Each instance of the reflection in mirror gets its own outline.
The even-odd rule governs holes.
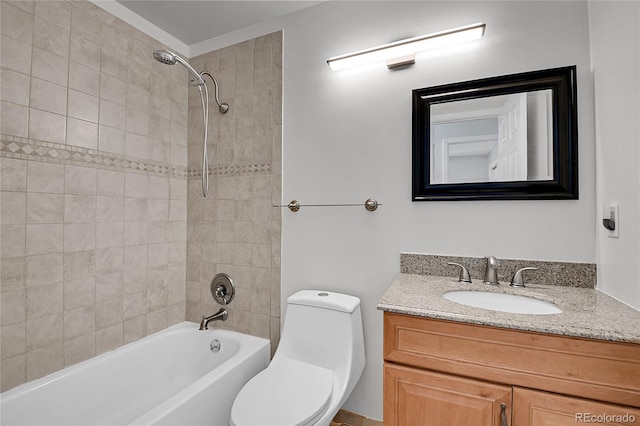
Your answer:
[[[578,199],[578,186],[576,66],[560,68],[494,77],[413,90],[413,180],[412,199],[416,201],[443,200],[516,199]]]
[[[432,106],[430,131],[431,135],[431,184],[478,182],[545,180],[553,179],[552,160],[552,93],[550,89],[437,104]]]

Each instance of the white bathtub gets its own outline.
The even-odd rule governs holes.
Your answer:
[[[198,331],[198,323],[184,322],[125,346],[2,393],[0,397],[0,424],[5,425],[99,425],[229,425],[231,408],[235,397],[247,381],[269,364],[269,340],[223,330]],[[209,347],[214,338],[220,341],[220,350],[215,354]]]

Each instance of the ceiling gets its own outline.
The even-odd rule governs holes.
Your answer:
[[[201,0],[197,1],[187,0],[117,0],[119,3],[189,46],[210,39],[265,21],[273,19],[320,3],[322,1],[302,1],[298,0],[276,1],[267,0],[253,1],[238,0],[234,1]]]

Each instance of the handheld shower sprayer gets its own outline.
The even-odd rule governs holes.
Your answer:
[[[201,84],[205,84],[203,77],[185,60],[183,58],[172,52],[167,50],[155,50],[153,54],[154,59],[164,64],[169,65],[175,65],[177,62],[184,66],[194,77],[198,85]]]
[[[192,85],[198,86],[203,110],[204,134],[202,172],[202,189],[203,197],[207,198],[209,183],[209,164],[207,152],[208,122],[208,106],[209,106],[207,86],[203,76],[206,75],[214,82],[214,90],[215,100],[219,108],[220,114],[225,114],[229,109],[228,103],[221,103],[219,99],[219,93],[217,81],[213,75],[206,71],[199,73],[185,60],[177,54],[167,50],[161,49],[153,52],[154,59],[166,65],[175,65],[177,62],[184,66],[194,77]]]

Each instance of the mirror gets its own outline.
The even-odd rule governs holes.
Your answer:
[[[576,66],[503,76],[413,90],[413,201],[500,199],[578,199],[576,84]]]

